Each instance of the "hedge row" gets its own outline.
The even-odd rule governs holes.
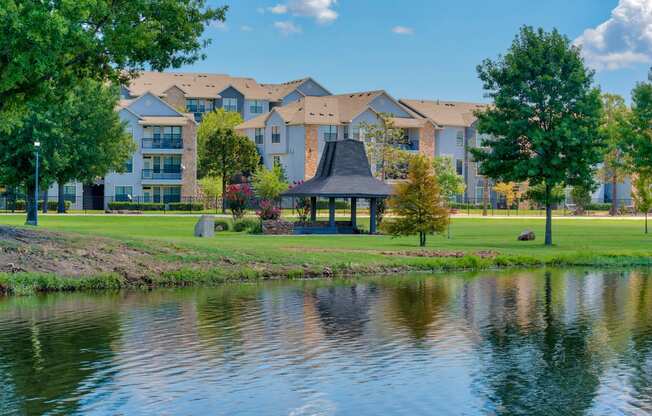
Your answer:
[[[163,203],[154,203],[150,202],[146,203],[130,202],[110,202],[108,205],[109,210],[123,210],[146,211],[200,211],[204,209],[203,203],[195,202],[177,202],[165,204]]]
[[[26,210],[26,200],[16,200],[14,205],[10,199],[6,204],[8,209],[12,209],[20,211]],[[58,201],[48,201],[47,204],[48,210],[58,210]],[[70,209],[71,205],[71,201],[65,201],[65,208],[66,210]],[[43,207],[43,201],[39,201],[38,206],[40,211]],[[12,207],[13,204],[13,209]]]

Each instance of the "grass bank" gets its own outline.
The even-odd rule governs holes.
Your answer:
[[[452,221],[450,239],[440,236],[430,237],[426,249],[418,249],[416,238],[393,238],[386,236],[260,236],[229,232],[218,233],[214,239],[193,238],[192,232],[196,217],[152,217],[54,216],[42,217],[37,231],[21,228],[24,218],[15,216],[0,216],[0,224],[11,226],[24,233],[15,238],[0,236],[0,292],[22,294],[46,291],[60,291],[201,285],[211,285],[232,281],[362,274],[399,273],[413,271],[477,270],[500,267],[585,266],[648,266],[652,257],[652,238],[643,234],[643,222],[639,220],[593,220],[559,219],[554,221],[554,247],[545,248],[542,243],[544,220],[520,219],[479,219],[457,218]],[[515,237],[526,228],[534,230],[539,239],[531,242],[518,242]]]

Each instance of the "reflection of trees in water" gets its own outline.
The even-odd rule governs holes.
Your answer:
[[[110,362],[113,356],[111,345],[120,338],[119,315],[108,310],[80,310],[74,313],[75,303],[65,302],[60,305],[56,304],[46,310],[39,309],[33,316],[14,316],[11,321],[0,321],[0,368],[1,384],[5,385],[0,391],[10,390],[13,397],[0,400],[0,414],[17,414],[38,415],[46,413],[69,414],[77,412],[81,398],[97,386],[108,382],[109,374],[93,381],[93,385],[85,385],[87,381]]]
[[[573,415],[582,414],[590,408],[598,387],[603,364],[590,348],[591,322],[584,316],[578,314],[573,321],[565,323],[559,310],[561,306],[553,302],[553,280],[562,278],[545,272],[540,305],[543,323],[531,323],[526,327],[517,321],[517,313],[504,313],[501,317],[488,316],[489,324],[481,330],[483,337],[481,348],[484,364],[482,378],[479,382],[486,385],[490,408],[501,414],[552,415],[557,414]],[[504,300],[500,295],[492,301]],[[505,302],[512,302],[508,296]]]
[[[359,338],[364,332],[365,326],[369,319],[369,308],[371,303],[371,299],[376,290],[373,285],[355,284],[333,286],[325,288],[318,288],[312,294],[315,300],[316,307],[323,326],[324,331],[327,336],[335,335],[339,338]]]
[[[400,325],[408,329],[415,340],[423,340],[428,334],[428,332],[433,326],[440,314],[448,307],[448,303],[451,296],[449,287],[447,287],[443,279],[410,279],[395,287],[391,291],[393,315]]]

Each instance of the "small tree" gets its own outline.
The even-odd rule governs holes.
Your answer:
[[[480,163],[480,174],[505,182],[514,181],[543,186],[543,203],[546,209],[545,245],[552,245],[552,190],[561,183],[572,186],[590,184],[603,154],[603,140],[598,131],[601,114],[600,90],[593,87],[593,72],[585,67],[579,48],[572,45],[569,39],[555,30],[548,32],[527,27],[522,28],[505,55],[495,61],[485,60],[478,68],[479,76],[494,105],[485,110],[477,113],[479,132],[487,134],[495,139],[482,142],[488,149],[478,148],[470,149],[476,161]]]
[[[395,128],[390,115],[382,113],[379,116],[379,123],[372,124],[364,122],[360,124],[360,130],[363,131],[366,151],[375,176],[384,181],[389,177],[401,177],[407,164],[407,152],[401,150],[396,147],[407,144],[408,142],[403,129]]]
[[[628,133],[626,122],[629,116],[629,112],[624,100],[621,96],[613,94],[602,94],[603,112],[600,128],[600,132],[604,137],[606,145],[602,167],[599,172],[602,180],[607,181],[611,183],[611,202],[610,215],[616,215],[618,210],[618,203],[617,184],[623,180],[629,173],[628,165],[626,158],[621,149]]]
[[[427,234],[444,233],[449,220],[448,210],[443,206],[440,189],[435,175],[432,168],[432,161],[424,155],[417,155],[410,159],[407,180],[396,185],[396,193],[389,203],[398,218],[386,221],[382,224],[386,231],[394,236],[419,234],[419,243],[421,247],[426,246],[426,238]]]
[[[233,129],[219,128],[208,133],[203,142],[199,160],[200,171],[207,175],[220,176],[222,181],[222,195],[223,199],[222,212],[225,213],[226,207],[225,201],[227,185],[233,176],[238,173],[249,173],[254,172],[259,163],[260,157],[254,143],[246,137],[236,134]]]
[[[493,187],[494,191],[505,198],[506,206],[509,215],[510,210],[514,203],[520,195],[519,186],[513,182],[499,182]]]
[[[652,174],[646,172],[637,174],[634,180],[634,192],[632,195],[635,207],[638,212],[644,213],[645,217],[645,234],[648,234],[648,213],[652,208]]]
[[[591,194],[593,189],[581,185],[572,187],[570,194],[573,202],[576,206],[577,209],[576,213],[580,215],[584,214],[586,210],[591,202]]]
[[[442,196],[448,201],[452,200],[455,196],[464,193],[466,186],[463,177],[457,174],[451,157],[445,156],[438,156],[433,158],[433,166],[435,175],[436,175]]]
[[[275,201],[279,199],[281,194],[288,189],[289,185],[283,178],[282,168],[278,165],[274,165],[272,169],[268,169],[263,166],[259,167],[253,176],[252,181],[253,186],[256,196],[262,200]]]
[[[225,193],[226,200],[231,211],[234,220],[241,219],[244,215],[246,208],[250,201],[253,195],[251,188],[248,184],[244,183],[245,184],[233,184],[228,186]]]
[[[204,197],[206,205],[211,208],[215,208],[218,206],[217,201],[222,198],[222,192],[221,177],[217,176],[206,176],[198,180],[198,183],[201,194]]]

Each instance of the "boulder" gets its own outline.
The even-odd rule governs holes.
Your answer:
[[[214,237],[215,229],[215,220],[214,216],[208,215],[202,215],[199,219],[195,226],[194,233],[195,237]]]
[[[524,230],[518,237],[518,241],[532,241],[536,239],[535,234],[533,231],[529,230]]]

